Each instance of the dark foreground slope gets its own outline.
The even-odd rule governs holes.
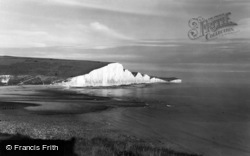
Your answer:
[[[85,74],[97,68],[103,67],[109,63],[107,62],[90,61],[80,60],[68,60],[56,59],[34,58],[16,57],[4,56],[0,56],[0,75],[10,75],[12,76],[7,85],[14,85],[22,83],[27,84],[49,84],[53,82],[58,80]]]
[[[154,147],[142,141],[129,139],[125,138],[118,140],[112,139],[110,138],[97,136],[92,138],[71,138],[70,140],[50,139],[45,140],[39,139],[34,139],[27,136],[22,135],[18,134],[15,135],[3,134],[0,133],[0,138],[5,138],[0,140],[0,148],[1,146],[0,154],[4,156],[29,155],[41,156],[54,154],[52,155],[57,156],[202,156],[197,154],[192,154],[180,152],[177,152],[167,148],[158,147]],[[14,145],[17,144],[20,146],[34,145],[36,146],[31,146],[36,150],[5,150],[6,145]],[[48,147],[46,147],[46,150],[41,150],[45,145],[49,145],[53,144],[51,148],[53,148],[53,145],[56,150],[47,150]]]

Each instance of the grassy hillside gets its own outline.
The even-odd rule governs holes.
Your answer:
[[[43,84],[51,84],[63,81],[68,78],[86,74],[90,72],[95,69],[105,66],[111,62],[88,61],[84,60],[66,60],[60,59],[38,58],[16,57],[4,56],[0,56],[0,85],[17,85],[28,84],[34,85]],[[3,82],[4,77],[1,77],[1,75],[10,75],[9,79],[7,84]],[[178,78],[172,77],[170,78],[160,78],[169,82]],[[137,74],[137,72],[132,72],[133,76]],[[158,76],[153,76],[156,77]]]
[[[108,62],[87,61],[83,60],[68,60],[56,59],[34,58],[16,57],[4,56],[0,56],[0,75],[28,75],[33,76],[40,75],[52,77],[62,78],[66,78],[85,74],[93,70],[94,69],[102,67],[108,64]]]

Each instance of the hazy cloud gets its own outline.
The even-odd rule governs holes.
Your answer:
[[[98,32],[105,34],[105,35],[119,39],[131,40],[133,39],[123,34],[119,33],[114,30],[113,30],[110,28],[98,22],[94,22],[90,24],[90,28]]]
[[[44,0],[40,1],[34,0],[0,0],[0,47],[49,47],[53,46],[70,47],[80,47],[86,49],[90,48],[97,49],[102,49],[120,46],[151,46],[174,47],[180,45],[165,39],[172,39],[178,42],[184,42],[179,39],[184,39],[188,41],[187,32],[189,31],[188,22],[190,18],[201,16],[208,18],[224,12],[232,12],[232,21],[238,22],[240,32],[227,38],[249,38],[249,25],[250,11],[248,7],[250,2],[246,0],[235,1],[229,0],[180,0],[176,1],[172,0]],[[164,42],[158,40],[163,40]]]

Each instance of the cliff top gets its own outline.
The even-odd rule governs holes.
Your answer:
[[[61,59],[39,58],[17,57],[5,56],[0,56],[0,75],[39,75],[50,76],[54,76],[62,78],[66,78],[85,74],[97,68],[100,68],[110,63],[108,62],[89,61],[85,60],[65,60]]]

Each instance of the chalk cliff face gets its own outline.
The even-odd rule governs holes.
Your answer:
[[[78,60],[63,60],[57,59],[35,58],[16,57],[4,56],[0,56],[0,86],[5,85],[60,85],[76,87],[95,86],[114,86],[147,83],[181,83],[181,80],[175,77],[170,77],[158,78],[149,76],[145,74],[137,73],[124,69],[122,65],[118,63],[100,62],[96,61]]]
[[[11,77],[10,75],[0,75],[0,83],[5,84],[7,84],[9,81]]]
[[[182,83],[182,80],[180,79],[175,79],[168,82],[172,83]]]
[[[73,87],[77,87],[98,86],[110,86],[127,85],[131,84],[150,83],[163,83],[167,81],[163,80],[153,77],[151,79],[151,77],[147,75],[143,75],[140,73],[135,74],[135,75],[129,71],[123,68],[122,64],[116,63],[111,63],[106,66],[94,70],[87,74],[70,78],[59,84],[66,86]]]

